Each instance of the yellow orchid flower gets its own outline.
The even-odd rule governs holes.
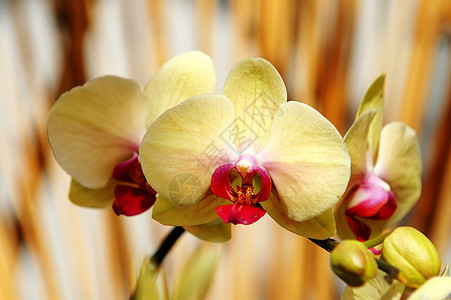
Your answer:
[[[421,191],[421,179],[422,165],[419,145],[415,131],[402,122],[393,122],[382,127],[383,111],[383,97],[385,77],[381,75],[369,88],[361,103],[354,123],[345,136],[345,141],[351,157],[351,176],[346,193],[343,196],[335,212],[338,234],[343,238],[356,238],[361,241],[368,240],[379,235],[383,229],[394,224],[405,216],[419,198]]]
[[[410,300],[441,299],[448,299],[451,295],[451,277],[447,276],[443,276],[441,277],[433,277],[429,279],[420,287],[416,290],[411,295],[408,299]]]
[[[350,158],[346,147],[336,128],[316,110],[299,102],[286,102],[287,94],[284,82],[274,67],[263,58],[242,60],[233,70],[226,81],[222,96],[213,94],[196,96],[165,112],[150,126],[141,144],[139,155],[146,178],[159,194],[153,212],[153,218],[166,225],[190,226],[208,223],[220,217],[225,223],[252,224],[268,212],[273,219],[286,229],[301,235],[321,239],[327,238],[336,232],[332,209],[345,190],[350,174]]]
[[[214,69],[211,59],[198,50],[177,56],[165,63],[144,88],[136,81],[115,76],[105,76],[96,78],[61,95],[50,111],[47,124],[48,138],[56,159],[67,173],[73,177],[69,198],[76,204],[88,207],[105,207],[113,204],[113,208],[116,213],[130,216],[141,213],[154,204],[156,193],[145,179],[138,157],[138,153],[141,141],[149,125],[164,111],[195,95],[214,92],[216,82]]]

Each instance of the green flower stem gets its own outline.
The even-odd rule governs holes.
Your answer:
[[[386,237],[392,233],[393,232],[388,232],[386,233],[381,235],[373,239],[363,242],[363,243],[367,248],[371,248],[376,246],[382,243]]]
[[[184,227],[177,226],[173,228],[173,229],[166,237],[161,244],[159,248],[150,259],[157,267],[159,267],[167,254],[178,239],[185,231]]]
[[[399,274],[399,269],[381,260],[377,259],[376,260],[377,264],[379,269],[387,273],[386,281],[389,283],[391,283],[393,279],[397,279]]]
[[[324,240],[320,240],[309,238],[310,242],[311,241],[322,248],[330,253],[339,243],[338,241],[330,238]]]
[[[404,284],[408,281],[407,280],[402,274],[399,270],[399,269],[383,261],[376,258],[373,259],[375,259],[378,266],[378,269],[386,273],[387,273],[386,280],[389,283],[391,283],[393,279],[397,279],[399,281]],[[323,240],[318,240],[309,238],[310,242],[311,241],[322,248],[330,253],[340,242],[336,240],[330,238]]]

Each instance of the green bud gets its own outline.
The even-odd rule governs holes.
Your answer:
[[[382,259],[399,269],[401,273],[407,280],[406,285],[411,288],[417,288],[423,284],[427,279],[438,275],[440,271],[440,258],[436,249],[430,240],[419,231],[411,227],[399,227],[392,232],[384,241],[382,251]]]
[[[218,244],[206,243],[201,246],[189,259],[185,265],[180,271],[177,277],[171,299],[173,300],[196,299],[204,299],[211,285],[221,259],[223,251],[222,245]]]
[[[164,275],[162,271],[154,262],[150,257],[146,257],[143,262],[141,268],[137,282],[136,289],[134,293],[131,297],[132,300],[167,300],[169,299],[166,281]]]
[[[372,278],[376,275],[378,268],[377,264],[371,252],[361,242],[354,240],[345,240],[335,247],[331,254],[331,266],[334,272],[344,281],[351,286],[361,286],[368,280]]]

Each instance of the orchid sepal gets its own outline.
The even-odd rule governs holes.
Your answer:
[[[164,225],[171,226],[195,226],[209,223],[219,218],[215,211],[215,207],[231,203],[227,200],[216,197],[210,190],[197,204],[189,207],[185,207],[177,205],[172,202],[167,198],[161,195],[158,196],[152,210],[152,218]]]
[[[87,188],[76,181],[77,180],[72,179],[70,184],[69,193],[68,197],[71,202],[79,206],[91,208],[103,208],[111,206],[114,200],[114,188],[117,183],[115,180],[111,179],[104,187],[96,189],[91,189]]]
[[[215,70],[212,59],[207,55],[200,51],[191,51],[176,56],[164,63],[157,72],[149,81],[145,86],[144,91],[149,101],[149,106],[147,110],[146,127],[147,129],[164,111],[177,105],[183,101],[194,96],[202,94],[214,93],[216,85],[216,77]]]
[[[377,153],[377,149],[382,128],[383,121],[384,99],[385,77],[385,73],[376,78],[366,92],[359,106],[356,116],[356,120],[364,113],[371,110],[375,109],[377,112],[374,118],[371,123],[368,136],[369,148],[374,157]]]
[[[236,136],[233,142],[236,148],[239,153],[259,153],[266,143],[271,126],[275,113],[279,106],[287,101],[287,93],[285,85],[280,75],[271,63],[262,58],[246,58],[238,63],[231,72],[226,80],[222,94],[228,98],[233,105],[235,113],[235,121],[232,125],[235,132],[243,133],[242,135]],[[247,137],[243,140],[252,139],[251,143],[243,142],[240,136]]]
[[[231,224],[224,223],[220,218],[216,218],[216,219],[208,223],[199,225],[191,226],[184,226],[183,228],[188,232],[200,239],[205,241],[212,242],[221,243],[230,240],[231,236]]]
[[[347,191],[354,186],[356,182],[362,181],[366,174],[372,170],[373,166],[373,156],[369,149],[369,143],[368,141],[370,126],[378,111],[372,108],[371,110],[364,112],[351,126],[344,137],[344,141],[351,157],[351,174]]]
[[[284,205],[276,195],[272,192],[267,201],[261,202],[262,206],[273,219],[283,228],[298,235],[315,239],[326,239],[332,236],[336,233],[334,214],[331,208],[319,216],[307,221],[299,222],[293,220],[285,213]]]

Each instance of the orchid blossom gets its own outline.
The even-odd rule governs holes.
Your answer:
[[[421,178],[422,166],[419,145],[415,131],[402,122],[393,122],[382,127],[383,111],[383,96],[385,77],[381,76],[374,82],[365,95],[361,103],[354,123],[346,134],[345,139],[351,158],[351,178],[346,192],[343,196],[335,213],[336,217],[338,234],[343,238],[356,238],[362,242],[380,234],[383,229],[394,224],[406,215],[418,199],[421,192]]]
[[[197,94],[213,92],[215,88],[215,73],[211,59],[203,53],[196,51],[177,56],[165,63],[144,88],[136,81],[115,76],[107,76],[96,78],[61,95],[50,111],[47,125],[49,142],[59,163],[72,177],[69,199],[75,204],[88,207],[104,207],[112,205],[115,213],[130,216],[138,214],[146,210],[154,204],[157,192],[146,182],[138,157],[139,146],[148,126],[164,111]]]
[[[244,59],[235,67],[227,79],[222,95],[209,94],[196,96],[163,113],[149,128],[143,140],[139,153],[144,173],[150,185],[158,191],[158,197],[153,210],[153,217],[165,225],[195,225],[207,223],[220,217],[225,223],[242,224],[252,224],[268,212],[271,217],[284,228],[301,235],[321,239],[335,234],[335,225],[332,209],[345,190],[350,174],[350,158],[346,147],[339,133],[331,123],[313,108],[299,102],[286,102],[287,94],[284,82],[274,67],[264,59]]]

